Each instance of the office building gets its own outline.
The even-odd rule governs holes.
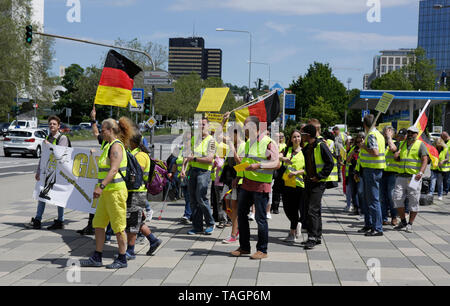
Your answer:
[[[450,7],[449,2],[445,0],[422,0],[419,4],[419,17],[418,40],[418,46],[424,48],[429,59],[434,59],[436,65],[436,69],[441,75],[445,70],[448,74],[450,71]],[[436,9],[439,5],[443,6],[439,9]]]
[[[189,38],[169,38],[169,59],[168,68],[169,72],[177,78],[183,75],[187,75],[193,72],[197,73],[202,79],[206,79],[209,77],[217,77],[221,78],[222,52],[220,49],[206,49],[204,39],[200,37],[193,37]]]

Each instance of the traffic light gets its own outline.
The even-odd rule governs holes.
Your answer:
[[[260,89],[261,91],[262,83],[262,79],[258,78],[258,87],[257,85],[259,91]]]
[[[33,34],[32,27],[31,25],[27,25],[26,28],[26,42],[29,44],[33,43],[32,42],[32,36]]]
[[[150,97],[146,97],[145,99],[144,97],[144,114],[146,115],[150,115],[150,109],[151,99]]]
[[[14,116],[18,116],[20,112],[20,110],[19,106],[17,106],[13,105],[11,108],[11,110]]]

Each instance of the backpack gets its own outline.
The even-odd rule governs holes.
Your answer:
[[[162,192],[168,181],[168,172],[167,165],[163,161],[151,158],[151,165],[150,169],[148,182],[146,184],[147,189],[147,193],[152,195],[156,195]]]
[[[68,143],[68,147],[72,147],[71,142],[68,136],[66,135],[61,134],[57,137],[56,141],[56,145],[59,145],[59,142],[62,136],[65,136],[67,139]],[[46,139],[48,140],[48,136]]]
[[[126,150],[127,159],[127,163],[126,176],[123,176],[122,172],[119,169],[119,174],[121,175],[125,182],[128,190],[136,190],[140,188],[144,183],[143,178],[143,173],[142,169],[140,165],[133,154],[131,152],[127,151]]]

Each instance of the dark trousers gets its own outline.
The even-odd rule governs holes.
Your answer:
[[[271,211],[277,211],[279,209],[279,205],[281,201],[281,193],[279,192],[273,191],[272,194],[272,198]]]
[[[256,246],[257,250],[267,254],[268,242],[268,227],[266,211],[269,198],[269,193],[251,192],[241,188],[238,195],[238,216],[239,238],[240,248],[245,251],[251,251],[250,242],[250,232],[249,221],[247,216],[250,210],[250,208],[254,203],[255,207],[255,217],[258,228],[258,241]]]
[[[308,239],[312,240],[316,240],[321,239],[322,233],[321,205],[322,196],[326,188],[325,182],[314,183],[312,182],[307,182],[305,185],[305,196],[304,196],[306,212],[306,224],[305,228],[307,229],[308,233]]]
[[[449,186],[448,182],[449,180],[449,176],[450,172],[443,172],[443,186],[444,194],[447,194],[449,190]]]
[[[284,211],[290,222],[290,230],[296,230],[300,219],[301,211],[300,213],[301,204],[303,196],[303,188],[299,187],[293,188],[289,187],[285,187],[283,193],[283,207]]]

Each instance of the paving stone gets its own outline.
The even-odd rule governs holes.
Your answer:
[[[136,273],[132,275],[133,279],[158,279],[162,280],[166,278],[172,270],[168,268],[149,268],[145,267],[140,269],[136,272]]]
[[[311,278],[309,273],[279,273],[263,272],[258,273],[257,286],[311,286]]]
[[[242,267],[238,267],[234,269],[232,274],[231,277],[233,279],[256,279],[258,272],[259,269],[257,268],[250,268]]]
[[[327,284],[327,285],[332,284],[340,284],[340,283],[336,274],[336,272],[322,271],[311,271],[312,284],[314,285]]]
[[[25,277],[27,279],[32,279],[47,280],[52,278],[58,274],[63,273],[64,271],[64,269],[56,268],[52,268],[44,267],[30,274]]]
[[[339,279],[341,282],[350,281],[354,282],[354,281],[358,282],[362,282],[366,281],[367,283],[367,275],[368,269],[336,269],[337,274]]]
[[[11,272],[23,267],[24,266],[28,264],[28,262],[26,261],[0,261],[0,272]]]
[[[307,264],[306,263],[286,262],[267,262],[263,260],[262,259],[259,271],[262,272],[267,272],[288,273],[307,273],[309,272],[309,268]]]

